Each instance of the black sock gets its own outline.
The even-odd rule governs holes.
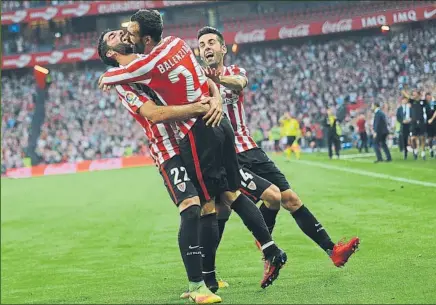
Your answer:
[[[330,254],[333,249],[334,244],[325,230],[310,211],[303,205],[298,209],[298,210],[291,214],[294,218],[300,228],[304,233],[321,247],[325,251]]]
[[[276,221],[277,213],[278,215],[279,210],[276,210],[270,209],[263,203],[262,203],[259,209],[264,219],[270,234],[272,234]]]
[[[200,242],[202,249],[202,259],[203,273],[207,273],[215,270],[215,259],[219,236],[217,219],[216,218],[216,213],[201,216],[200,221]]]
[[[181,217],[181,223],[178,238],[180,250],[187,274],[190,282],[200,282],[203,280],[202,273],[202,261],[200,245],[200,206],[196,205],[189,207],[180,213]]]
[[[252,233],[255,238],[262,246],[266,245],[266,248],[262,249],[265,257],[269,257],[278,250],[277,246],[274,243],[263,218],[261,213],[257,207],[248,197],[242,194],[232,203],[232,208],[239,216],[242,220],[246,226]]]
[[[219,235],[218,246],[221,241],[225,227],[226,223],[228,220],[228,218],[224,219],[219,219],[217,220],[218,224]]]

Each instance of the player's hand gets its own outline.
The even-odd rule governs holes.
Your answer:
[[[373,136],[373,138],[376,138],[377,134],[378,133],[374,133]]]
[[[99,89],[104,90],[102,91],[106,92],[110,91],[113,87],[112,85],[106,85],[102,83],[102,80],[104,76],[104,74],[102,74],[99,79],[98,82]]]
[[[203,120],[205,120],[207,126],[215,127],[219,125],[223,117],[223,108],[222,101],[220,98],[216,97],[208,97],[201,100],[200,103],[205,104],[209,104],[210,108],[208,112],[204,115]]]
[[[432,124],[433,123],[433,119],[429,119],[428,122],[428,124]]]
[[[212,80],[216,83],[220,84],[220,80],[221,72],[214,68],[208,67],[204,68],[203,69],[203,70],[206,76]]]

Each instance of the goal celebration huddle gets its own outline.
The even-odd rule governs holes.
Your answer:
[[[227,50],[223,36],[219,30],[207,26],[198,30],[198,41],[202,66],[197,60],[189,46],[180,38],[172,36],[162,37],[163,25],[160,13],[155,10],[140,10],[131,16],[127,29],[115,29],[102,32],[98,42],[98,52],[102,61],[111,68],[100,77],[99,85],[102,90],[116,90],[121,103],[143,128],[150,146],[150,152],[171,198],[180,213],[180,228],[178,234],[179,247],[188,280],[188,289],[179,296],[201,304],[220,303],[219,289],[231,289],[232,281],[223,274],[225,281],[217,277],[215,261],[227,221],[233,211],[239,216],[247,229],[251,232],[264,260],[265,267],[259,284],[263,288],[270,286],[279,276],[282,268],[288,263],[287,273],[298,267],[275,242],[273,237],[277,214],[281,208],[298,227],[323,250],[336,268],[344,266],[359,244],[359,237],[354,237],[346,242],[334,242],[323,225],[309,208],[292,188],[290,183],[275,164],[250,136],[245,117],[243,91],[250,79],[244,68],[237,65],[224,66],[224,60]]]

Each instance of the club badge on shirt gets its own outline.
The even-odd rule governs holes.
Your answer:
[[[185,192],[186,188],[186,183],[184,182],[177,184],[177,188],[182,192]]]

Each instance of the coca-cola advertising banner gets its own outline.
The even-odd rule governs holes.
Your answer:
[[[97,15],[135,11],[141,9],[154,9],[166,7],[193,4],[201,2],[213,1],[211,0],[185,0],[183,1],[151,0],[149,1],[100,1],[76,3],[68,5],[53,6],[40,8],[29,9],[3,13],[1,15],[1,24],[6,25],[16,23],[26,23],[34,21],[49,20],[59,18],[71,18],[84,16]]]
[[[383,12],[375,13],[358,17],[337,19],[335,20],[325,20],[317,22],[311,22],[295,24],[291,22],[288,24],[266,28],[261,27],[247,32],[241,31],[234,33],[223,33],[224,37],[227,43],[245,43],[301,37],[358,30],[369,28],[379,27],[383,25],[392,25],[400,23],[404,23],[434,19],[436,18],[436,5],[431,5],[414,8],[415,9],[394,10]]]
[[[378,27],[382,25],[389,25],[434,19],[436,19],[436,6],[432,5],[409,9],[383,12],[357,17],[295,24],[291,23],[267,28],[260,28],[249,31],[227,32],[223,33],[225,39],[227,44],[237,43],[239,44],[310,36],[350,31]],[[42,65],[91,60],[98,59],[97,48],[84,48],[78,49],[31,54],[26,54],[10,56],[3,56],[2,69],[10,69],[27,67],[31,67],[37,64]],[[188,37],[180,35],[190,46],[194,48],[198,46],[196,37]],[[164,35],[172,34],[169,32]]]

